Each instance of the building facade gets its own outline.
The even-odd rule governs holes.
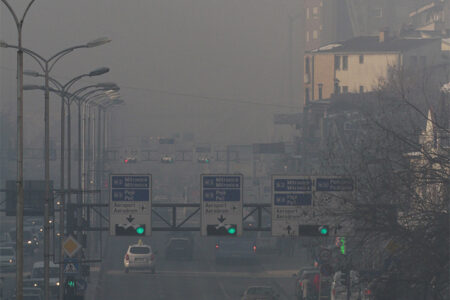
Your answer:
[[[379,86],[380,81],[387,79],[391,70],[398,68],[406,68],[410,69],[427,67],[441,64],[441,39],[406,39],[390,38],[387,31],[383,31],[377,36],[358,37],[339,43],[331,44],[305,53],[304,69],[305,103],[318,100],[330,98],[333,94],[350,93],[362,93],[372,91]]]

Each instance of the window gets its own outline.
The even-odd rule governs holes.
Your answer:
[[[336,55],[335,56],[334,64],[335,66],[335,70],[340,70],[340,56]]]
[[[342,89],[343,89],[343,93],[348,93],[348,86],[343,86]]]
[[[306,9],[306,18],[309,19],[310,19],[310,11],[309,7],[307,8]]]
[[[359,91],[360,93],[364,93],[364,86],[359,86]]]
[[[323,97],[323,84],[319,83],[321,84],[318,84],[318,96],[321,101]]]
[[[313,7],[313,12],[312,14],[314,19],[318,19],[319,13],[319,8],[317,7]]]
[[[360,55],[359,58],[359,63],[362,64],[364,63],[364,55]]]
[[[383,16],[383,9],[381,8],[375,8],[373,11],[373,13],[374,17],[378,18],[382,18]]]
[[[314,40],[318,39],[318,32],[319,31],[315,30],[313,32],[313,38]]]
[[[306,41],[309,42],[310,40],[310,35],[308,30],[306,33]]]
[[[334,88],[334,92],[335,94],[339,94],[340,93],[340,89],[339,82],[335,82]]]
[[[309,102],[310,101],[310,97],[309,88],[305,88],[305,102]]]
[[[136,246],[138,247],[131,247],[130,249],[130,253],[135,254],[147,254],[151,252],[149,247],[142,247]]]
[[[310,74],[310,59],[311,58],[307,57],[305,59],[305,72],[306,74]]]
[[[348,56],[343,56],[343,63],[342,61],[343,66],[343,70],[348,70]]]

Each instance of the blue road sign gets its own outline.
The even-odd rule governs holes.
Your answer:
[[[112,177],[111,184],[113,189],[116,188],[122,188],[120,189],[127,188],[150,188],[150,177],[146,175],[113,175]]]
[[[213,175],[209,174],[207,175],[201,175],[201,204],[202,218],[201,233],[203,236],[210,235],[223,235],[238,236],[242,235],[243,183],[243,175],[229,175],[221,174]]]
[[[149,190],[147,189],[112,189],[112,201],[149,201],[150,195]]]
[[[284,206],[311,206],[312,204],[312,194],[308,193],[309,194],[297,194],[292,193],[288,194],[275,194],[274,197],[274,203],[275,205]]]
[[[308,192],[312,191],[312,180],[310,179],[282,178],[284,179],[275,179],[274,182],[274,191],[277,192],[288,192],[301,191]]]
[[[332,192],[349,191],[353,191],[354,189],[354,182],[352,178],[317,178],[316,181],[316,185],[315,190],[319,192]]]

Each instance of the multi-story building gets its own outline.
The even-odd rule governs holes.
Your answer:
[[[441,64],[441,39],[403,39],[390,37],[387,31],[381,31],[378,36],[366,36],[353,38],[339,43],[330,44],[320,48],[305,53],[304,70],[305,103],[312,101],[330,98],[332,94],[349,93],[359,93],[373,91],[379,84],[380,80],[388,78],[389,72],[396,68],[423,68]]]
[[[388,27],[394,31],[399,32],[403,24],[408,23],[409,13],[420,8],[426,3],[433,0],[304,0],[304,6],[306,14],[305,31],[305,50],[309,51],[333,42],[346,40],[352,37],[376,34],[381,28]]]

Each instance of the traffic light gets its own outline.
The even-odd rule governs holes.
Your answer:
[[[202,158],[198,158],[198,163],[201,163],[208,164],[210,161],[208,157],[200,157]]]
[[[173,157],[166,155],[165,155],[161,157],[161,162],[164,163],[173,163],[174,160]]]
[[[67,296],[75,296],[76,294],[76,290],[77,286],[76,281],[74,277],[71,276],[66,278],[64,286],[64,295]]]
[[[329,226],[327,225],[299,225],[299,229],[298,230],[299,236],[328,236],[329,234]]]
[[[134,225],[132,226],[128,226],[117,224],[115,226],[115,235],[118,236],[144,236],[145,234],[146,229],[145,224]]]
[[[227,224],[222,226],[216,225],[207,225],[207,235],[210,236],[236,236],[237,234],[237,225],[235,224]]]

